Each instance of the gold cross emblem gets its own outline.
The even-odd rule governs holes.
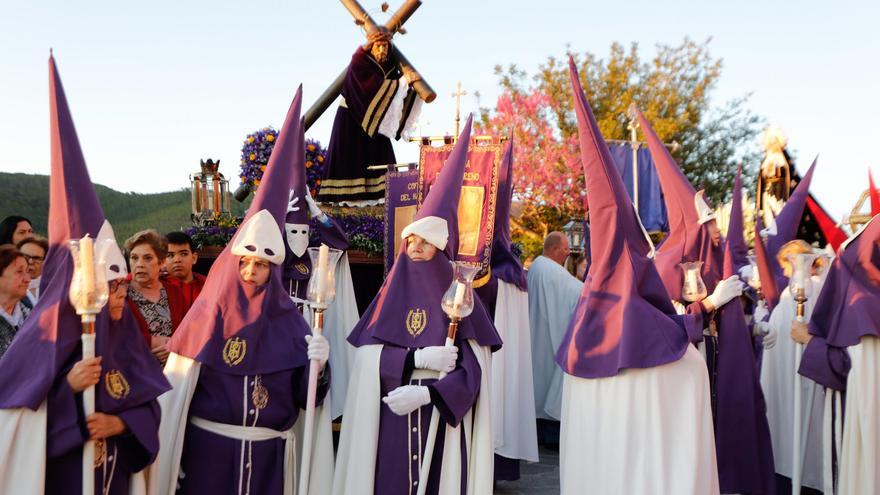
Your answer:
[[[417,309],[410,309],[407,315],[406,322],[406,326],[409,333],[414,337],[416,337],[423,332],[427,324],[427,317],[425,309],[415,308]]]
[[[223,359],[226,364],[231,367],[238,365],[242,362],[246,354],[246,340],[236,337],[227,340],[223,349]]]

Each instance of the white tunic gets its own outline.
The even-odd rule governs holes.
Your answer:
[[[510,459],[518,459],[534,462],[539,461],[533,388],[531,340],[529,328],[528,294],[512,284],[499,280],[494,323],[503,341],[503,347],[492,355],[492,418],[495,435],[495,453]]]
[[[689,345],[683,357],[675,362],[649,369],[628,369],[611,378],[585,379],[566,374],[564,378],[560,452],[561,494],[608,494],[707,495],[719,493],[719,488],[708,376],[705,362],[696,349]]]
[[[845,414],[840,456],[839,481],[839,495],[880,494],[880,422],[877,415],[880,410],[880,339],[872,336],[864,336],[858,345],[847,348],[851,362],[851,369],[847,378]]]
[[[537,418],[556,420],[560,419],[563,373],[555,361],[555,355],[575,308],[584,284],[567,272],[561,265],[550,259],[540,255],[533,262],[528,270],[529,304],[529,323],[532,334],[531,345],[534,387],[535,409]]]
[[[796,314],[796,304],[787,288],[781,295],[778,305],[774,308],[769,322],[773,332],[778,332],[776,346],[764,350],[761,374],[761,383],[767,407],[767,415],[771,436],[776,472],[790,478],[792,474],[792,453],[793,435],[795,360],[796,343],[790,337],[791,323]],[[808,378],[798,375],[801,381],[801,429],[801,449],[804,460],[802,472],[802,485],[821,490],[823,485],[822,462],[822,430],[824,411],[824,389]],[[813,296],[806,302],[805,316],[808,321],[821,286],[815,278]]]

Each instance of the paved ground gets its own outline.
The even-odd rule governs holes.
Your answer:
[[[559,494],[559,464],[558,451],[554,451],[541,446],[539,450],[539,462],[533,464],[521,463],[521,479],[514,482],[497,482],[494,491],[495,495],[554,495]]]

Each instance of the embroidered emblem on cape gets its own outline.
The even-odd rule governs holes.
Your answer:
[[[422,309],[409,309],[406,319],[406,326],[408,331],[413,337],[417,337],[426,328],[427,320],[426,310]]]
[[[241,363],[245,356],[246,352],[246,340],[236,337],[232,338],[227,340],[223,349],[223,359],[226,364],[231,367],[235,366]]]
[[[114,369],[107,372],[104,377],[105,388],[108,393],[113,399],[118,400],[122,399],[128,396],[130,391],[130,386],[127,380],[119,370]]]
[[[256,409],[264,409],[267,407],[269,399],[269,393],[266,387],[262,385],[261,377],[257,375],[254,380],[254,388],[252,392],[252,402]]]
[[[309,273],[309,268],[303,263],[299,263],[295,265],[295,269],[304,275]]]
[[[95,457],[93,467],[97,468],[101,467],[104,463],[106,454],[106,444],[104,439],[94,440],[94,449]]]

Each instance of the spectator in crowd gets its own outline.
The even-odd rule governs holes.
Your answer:
[[[27,272],[31,279],[29,285],[27,296],[32,306],[35,305],[39,297],[39,292],[43,266],[48,250],[48,242],[45,238],[39,237],[28,237],[18,242],[16,246],[23,256],[27,263]]]
[[[0,246],[0,357],[4,354],[10,345],[15,335],[30,312],[32,307],[26,297],[30,278],[27,271],[27,262],[22,254],[12,245],[7,244]]]
[[[163,281],[177,286],[182,294],[186,309],[189,309],[202,290],[206,277],[193,271],[195,265],[198,259],[198,255],[193,244],[191,237],[185,233],[180,231],[166,233],[167,245],[167,256],[165,262],[165,268],[168,274]]]
[[[33,232],[32,223],[26,217],[15,215],[5,217],[0,224],[0,245],[7,244],[16,244],[25,238],[33,236]]]
[[[168,356],[167,343],[185,314],[186,310],[180,290],[172,284],[164,283],[160,278],[160,272],[167,255],[167,240],[154,229],[148,229],[137,233],[125,241],[124,248],[128,258],[131,280],[128,290],[128,302],[138,322],[142,332],[153,353],[159,361],[164,363]]]

